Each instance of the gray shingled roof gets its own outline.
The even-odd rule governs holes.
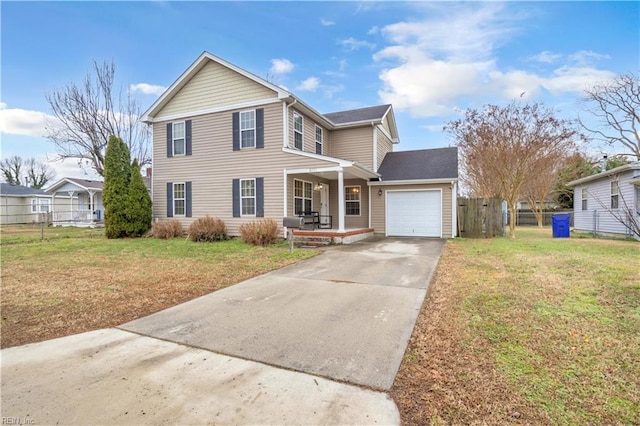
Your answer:
[[[102,190],[103,188],[103,182],[101,181],[97,181],[78,178],[66,178],[67,180],[75,183],[84,187],[88,189],[98,189]]]
[[[12,185],[8,183],[0,183],[0,193],[3,195],[24,196],[41,195],[50,195],[43,190],[27,187],[20,185]]]
[[[342,124],[366,121],[373,121],[382,119],[392,105],[388,104],[387,105],[383,105],[336,112],[324,114],[323,116],[335,124]]]
[[[378,171],[381,176],[382,181],[407,180],[455,179],[458,178],[458,159],[456,146],[455,147],[443,148],[408,151],[393,152],[387,153]]]

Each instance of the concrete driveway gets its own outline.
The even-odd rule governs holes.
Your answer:
[[[273,272],[123,325],[121,329],[249,360],[388,391],[392,385],[444,243],[440,240],[379,238],[330,249],[319,256]]]
[[[77,424],[399,424],[399,412],[387,394],[351,385],[356,384],[387,391],[392,385],[444,241],[422,239],[374,239],[342,247],[332,247],[320,256],[261,276],[116,328],[103,330],[2,350],[1,416],[16,424],[56,423]]]

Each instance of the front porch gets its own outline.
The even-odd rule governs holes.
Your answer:
[[[52,218],[51,222],[53,226],[64,226],[87,227],[93,227],[100,226],[102,222],[99,212],[88,210],[77,210],[75,211],[56,211],[52,212]]]
[[[337,229],[299,229],[293,230],[294,244],[317,246],[336,244],[349,244],[374,236],[374,228],[355,228],[341,231]]]

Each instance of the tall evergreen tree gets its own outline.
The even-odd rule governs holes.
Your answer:
[[[120,138],[112,135],[108,140],[105,156],[103,199],[105,210],[105,235],[109,238],[121,238],[127,236],[127,226],[126,209],[127,197],[131,175],[130,154],[128,148]]]
[[[144,183],[140,172],[140,168],[137,159],[134,159],[131,169],[130,180],[128,190],[125,213],[127,221],[127,234],[131,237],[136,237],[144,235],[151,227],[152,215],[152,203],[147,189]]]

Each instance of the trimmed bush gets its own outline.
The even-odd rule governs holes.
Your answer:
[[[131,174],[130,154],[127,145],[119,138],[112,135],[109,139],[106,147],[106,151],[104,159],[104,171],[103,198],[105,225],[105,234],[107,238],[123,238],[127,236],[128,220],[125,213],[127,206],[127,197]]]
[[[224,221],[218,218],[211,217],[207,215],[207,216],[198,219],[191,224],[188,231],[188,237],[195,242],[212,242],[226,239],[227,235],[227,229]]]
[[[151,228],[152,216],[152,203],[147,189],[140,173],[140,169],[137,159],[134,159],[131,169],[131,175],[126,199],[125,216],[127,220],[126,228],[126,232],[129,237],[138,237],[143,235]]]
[[[171,239],[176,237],[180,237],[183,235],[183,231],[182,226],[179,220],[175,219],[170,220],[157,222],[153,224],[152,229],[152,233],[153,237],[161,239]]]
[[[243,224],[239,227],[242,241],[253,246],[257,246],[258,245],[263,246],[272,244],[278,241],[278,229],[277,222],[273,219],[263,219]]]

